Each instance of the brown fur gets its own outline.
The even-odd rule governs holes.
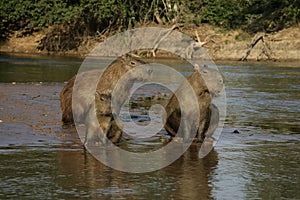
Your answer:
[[[91,104],[93,97],[94,96],[90,96],[88,97],[86,96],[92,94],[93,91],[91,91],[92,87],[88,87],[92,84],[96,84],[100,75],[103,71],[104,70],[89,70],[91,71],[84,72],[75,76],[71,78],[63,88],[60,94],[60,102],[62,113],[62,122],[65,124],[74,124],[74,121],[72,109],[72,98],[73,88],[76,78],[78,78],[77,82],[78,88],[82,88],[79,92],[81,97],[83,97],[78,100],[82,103],[81,104],[77,106],[81,108],[75,108],[77,109],[86,110],[87,107]],[[88,80],[89,81],[84,81],[84,80]]]
[[[190,84],[194,91],[197,97],[200,115],[199,118],[199,125],[196,136],[198,140],[202,140],[205,136],[205,133],[208,129],[210,120],[211,110],[210,112],[211,101],[211,97],[207,87],[200,73],[199,74],[199,69],[195,68],[195,70],[193,74],[187,78],[188,83]],[[181,108],[178,100],[175,95],[180,95],[184,87],[180,86],[173,96],[171,98],[169,102],[166,107],[167,119],[166,118],[165,129],[170,135],[174,137],[177,133],[179,129],[181,122],[181,118],[182,112],[186,112],[187,116],[193,116],[195,112],[194,108],[189,107],[192,103],[189,96],[184,96],[183,104],[186,105],[185,108]],[[197,122],[194,122],[194,119],[189,119],[189,118],[185,120],[192,126],[190,130],[195,131]],[[184,135],[182,136],[185,140],[185,141],[189,138],[189,134],[184,131]],[[183,128],[188,125],[183,123]]]
[[[62,113],[62,121],[66,124],[74,123],[74,117],[78,123],[79,122],[85,123],[87,131],[86,132],[86,142],[92,141],[90,142],[96,141],[97,138],[104,142],[106,136],[112,141],[118,141],[121,136],[120,130],[116,125],[112,117],[112,112],[110,107],[111,103],[111,94],[118,81],[125,73],[139,65],[146,63],[127,55],[126,55],[119,58],[110,65],[105,71],[97,70],[93,70],[85,72],[73,77],[65,86],[61,92],[60,96]],[[148,79],[152,72],[149,68],[148,70],[135,70],[132,75],[133,78],[124,85],[122,90],[124,94],[120,94],[122,99],[118,99],[119,106],[123,104],[134,81],[137,79],[141,80]],[[72,94],[76,77],[76,85],[78,89],[76,99],[76,101],[81,103],[73,105],[73,109],[76,109],[78,116],[73,116],[72,107]],[[102,130],[99,130],[99,125],[89,121],[93,118],[93,113],[95,111]],[[98,82],[95,96],[94,97],[91,85],[96,83]],[[98,81],[99,77],[102,72],[103,73],[99,81]],[[103,134],[98,136],[99,131]]]
[[[73,87],[76,77],[75,75],[73,78],[71,78],[68,82],[63,88],[60,94],[60,102],[62,113],[62,120],[64,124],[71,124],[74,122],[72,109],[71,104],[72,106],[72,95]]]
[[[200,67],[197,65],[196,64],[194,68],[197,68],[202,76],[202,77],[204,80],[212,96],[219,96],[220,92],[222,92],[224,89],[224,82],[223,77],[220,73],[220,72],[215,69],[211,68],[210,68],[206,65],[202,66],[204,67]]]

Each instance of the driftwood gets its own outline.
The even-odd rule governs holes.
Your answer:
[[[202,40],[201,42],[201,40],[197,31],[196,29],[195,32],[196,41],[194,41],[186,48],[185,53],[185,57],[188,59],[193,59],[193,56],[195,52],[198,49],[202,48],[202,47],[210,42],[216,43],[215,42],[215,41],[210,38],[210,35],[206,36],[206,37],[203,42]]]
[[[144,55],[147,57],[156,57],[158,51],[161,50],[160,47],[161,43],[168,37],[169,37],[171,33],[175,30],[183,26],[180,24],[176,24],[164,32],[160,32],[161,36],[156,38],[153,42],[153,47],[149,49],[141,49],[134,51],[135,54],[139,56]]]
[[[155,33],[157,36],[152,43],[151,48],[147,49],[143,49],[135,50],[134,53],[138,55],[144,55],[147,57],[156,57],[158,53],[165,52],[166,47],[170,47],[172,53],[172,50],[176,51],[177,55],[179,55],[186,58],[187,59],[192,59],[195,52],[196,51],[201,48],[207,44],[211,42],[215,43],[215,42],[212,38],[211,40],[211,35],[206,36],[206,37],[202,42],[197,31],[196,29],[195,32],[195,40],[190,39],[186,39],[182,36],[184,35],[177,34],[171,35],[175,31],[173,30],[180,29],[183,25],[181,24],[174,24],[173,26],[168,29]],[[166,41],[170,44],[167,44],[172,46],[166,46]],[[178,45],[182,45],[183,46],[178,46]],[[169,39],[167,38],[170,37]]]
[[[172,32],[173,31],[178,28],[179,28],[179,25],[176,24],[172,26],[167,32],[166,34],[165,32],[165,35],[157,39],[160,39],[158,40],[157,40],[152,50],[151,50],[153,58],[154,57],[156,57],[156,52],[161,42],[169,36]]]
[[[202,47],[208,43],[211,42],[215,43],[215,41],[208,37],[210,37],[210,35],[209,35],[205,38],[203,42],[201,40],[197,31],[198,30],[195,30],[195,34],[197,41],[197,43],[196,44],[200,47]]]
[[[264,55],[268,58],[266,59],[271,59],[271,54],[272,54],[271,50],[269,46],[265,41],[265,37],[268,36],[264,33],[258,33],[260,34],[256,34],[253,38],[245,53],[245,55],[239,60],[242,61],[247,61],[247,58],[250,54],[252,50],[260,40],[263,44],[263,48],[262,46],[261,52],[257,58],[255,59],[259,60],[259,57],[263,55]]]

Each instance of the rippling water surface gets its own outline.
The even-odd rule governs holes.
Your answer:
[[[74,128],[63,129],[60,120],[59,93],[64,84],[77,70],[81,63],[79,59],[39,57],[9,56],[0,55],[0,94],[1,98],[0,107],[0,166],[0,199],[300,199],[299,187],[300,181],[300,65],[296,63],[225,63],[218,66],[226,81],[227,105],[227,118],[221,137],[214,150],[205,159],[199,159],[197,146],[191,146],[185,154],[169,166],[158,171],[141,174],[131,174],[117,171],[103,165],[83,149]],[[147,140],[133,141],[124,141],[119,146],[134,151],[144,151],[161,147],[163,144],[159,135]],[[136,120],[142,123],[148,120],[144,110],[135,109]],[[186,72],[187,66],[180,63],[165,62],[176,65],[176,69]],[[137,105],[146,101],[135,101]],[[240,132],[234,134],[234,130]]]

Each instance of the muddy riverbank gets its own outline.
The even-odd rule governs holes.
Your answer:
[[[0,116],[1,120],[0,127],[0,136],[1,134],[0,146],[35,146],[60,144],[71,140],[74,142],[80,142],[76,140],[77,136],[75,128],[64,129],[60,120],[61,116],[59,100],[59,93],[64,84],[62,83],[49,83],[45,84],[41,83],[0,83],[0,90],[1,99],[0,110]]]
[[[179,31],[188,35],[204,45],[202,46],[206,49],[213,60],[240,60],[246,53],[255,35],[250,35],[247,33],[240,30],[230,31],[224,30],[206,25],[202,25],[198,27],[182,27]],[[265,34],[263,40],[260,40],[253,48],[247,58],[249,60],[275,60],[279,61],[300,60],[300,26],[294,26],[296,27],[287,28],[280,31],[268,34]],[[9,40],[0,44],[0,52],[5,53],[20,53],[46,55],[66,55],[71,56],[84,57],[94,48],[100,43],[91,37],[91,41],[88,41],[81,45],[76,49],[63,52],[50,52],[46,50],[40,51],[38,47],[41,40],[45,35],[42,33],[34,33],[31,35],[24,37],[19,37],[17,32],[12,34]],[[163,54],[158,56],[164,57],[169,56]],[[163,27],[167,29],[171,27]],[[262,34],[261,32],[256,35]],[[198,40],[196,34],[198,34]]]

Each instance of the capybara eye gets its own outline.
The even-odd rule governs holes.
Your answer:
[[[133,61],[130,62],[131,65],[135,65],[136,63]]]

